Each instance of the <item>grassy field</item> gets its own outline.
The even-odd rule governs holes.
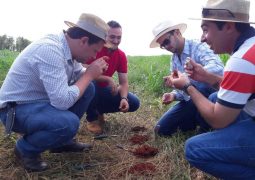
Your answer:
[[[91,143],[95,146],[90,152],[78,153],[53,154],[46,152],[42,154],[43,159],[49,164],[50,169],[44,172],[36,173],[29,173],[22,169],[15,161],[13,153],[13,148],[19,135],[15,134],[9,137],[4,137],[2,124],[0,127],[0,179],[86,179],[91,180],[108,179],[122,179],[129,180],[133,179],[178,180],[211,180],[215,179],[190,166],[184,157],[183,147],[186,139],[197,132],[177,133],[170,138],[154,137],[153,128],[156,122],[159,118],[171,105],[166,106],[161,104],[161,95],[168,90],[162,84],[162,77],[168,74],[169,68],[169,56],[159,56],[139,57],[135,57],[128,57],[129,61],[129,76],[130,90],[138,95],[141,101],[141,107],[137,112],[131,113],[118,113],[106,115],[107,123],[106,121],[105,133],[112,135],[116,135],[116,137],[111,137],[100,140],[94,140],[92,134],[88,133],[85,127],[86,123],[82,118],[79,132],[76,138],[80,141]],[[133,136],[142,135],[148,137],[148,141],[144,144],[158,149],[158,153],[154,156],[149,158],[141,158],[133,155],[132,151],[142,145],[134,145],[131,141]],[[0,81],[3,81],[6,73],[12,61],[17,54],[5,51],[0,53]],[[152,165],[144,171],[135,171],[140,169],[136,165],[146,163]],[[144,131],[137,132],[131,131],[136,126],[145,127]],[[126,150],[117,148],[117,144],[123,145]]]
[[[18,52],[14,52],[7,50],[0,50],[0,86],[1,86],[6,74],[7,74],[8,71],[13,61],[18,54]]]

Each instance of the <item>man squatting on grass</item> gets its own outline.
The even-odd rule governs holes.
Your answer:
[[[26,170],[31,171],[42,171],[47,169],[47,164],[41,160],[40,155],[44,151],[49,150],[54,153],[67,152],[77,152],[92,148],[90,144],[77,143],[74,139],[79,127],[79,121],[86,110],[95,93],[94,85],[90,82],[99,77],[108,66],[106,62],[107,57],[102,57],[94,62],[85,70],[81,63],[85,63],[90,58],[95,57],[105,44],[106,37],[109,27],[103,20],[96,16],[91,14],[81,14],[79,20],[75,23],[64,21],[70,28],[65,31],[55,35],[51,34],[31,44],[16,58],[9,71],[0,90],[0,116],[1,120],[5,126],[8,134],[12,131],[22,134],[22,137],[17,142],[14,151],[17,158]]]
[[[203,68],[212,73],[223,76],[223,72],[224,66],[219,56],[213,53],[207,44],[196,40],[192,40],[184,38],[182,34],[186,29],[187,25],[184,23],[169,21],[163,21],[154,28],[153,31],[154,36],[155,36],[150,45],[150,48],[159,47],[173,53],[171,60],[171,64],[170,71],[172,74],[178,70],[182,72],[185,71],[184,67],[186,60],[188,57],[203,66]],[[198,125],[201,132],[205,132],[209,130],[210,126],[200,117],[196,107],[193,102],[187,94],[180,90],[174,89],[170,92],[164,93],[162,100],[163,104],[169,104],[175,101],[180,101],[173,106],[160,118],[155,127],[155,133],[162,136],[170,136],[178,130],[185,131],[194,130]],[[192,80],[193,85],[207,98],[211,93],[217,91],[206,83],[201,82]],[[172,83],[168,80],[169,78],[165,77],[165,86],[172,88]]]
[[[170,77],[175,87],[186,91],[190,96],[204,119],[216,130],[195,136],[187,140],[185,146],[185,154],[188,161],[195,167],[218,178],[234,180],[235,179],[254,179],[255,175],[255,79],[255,29],[249,25],[255,22],[249,22],[249,16],[250,2],[247,0],[208,0],[202,12],[202,22],[201,26],[203,31],[202,39],[209,44],[216,54],[227,53],[231,55],[225,66],[223,79],[206,71],[198,64],[191,61],[192,69],[186,67],[186,71],[192,78],[212,85],[217,84],[221,84],[218,93],[213,94],[209,97],[213,102],[204,97],[191,83],[185,74],[178,72],[178,77]]]
[[[122,33],[122,27],[118,22],[114,21],[110,21],[107,23],[109,26],[109,28],[106,39],[106,43],[108,47],[103,47],[101,51],[97,53],[96,59],[101,57],[106,56],[110,58],[107,60],[108,66],[107,70],[93,82],[95,86],[95,95],[88,107],[87,114],[87,129],[92,133],[96,134],[100,134],[103,132],[104,122],[105,122],[104,113],[127,112],[134,112],[139,108],[140,104],[139,98],[133,93],[129,92],[128,73],[128,63],[126,55],[120,48],[119,50],[119,44],[121,43]],[[115,83],[113,76],[115,72],[117,72],[119,85]],[[87,64],[91,63],[95,60],[93,57]]]

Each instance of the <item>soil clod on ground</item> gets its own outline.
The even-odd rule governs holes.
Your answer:
[[[137,148],[132,151],[134,155],[142,157],[150,157],[154,156],[159,152],[158,149],[148,145],[143,145]]]
[[[132,144],[142,144],[149,140],[149,136],[147,135],[138,135],[136,134],[134,135],[128,140],[132,142]]]
[[[128,173],[138,175],[152,175],[156,170],[156,168],[154,164],[147,162],[145,163],[138,163],[130,167],[130,170],[129,168]]]

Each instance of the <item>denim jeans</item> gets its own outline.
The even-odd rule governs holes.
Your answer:
[[[51,106],[49,102],[39,102],[23,104],[18,104],[16,107],[16,113],[14,125],[12,130],[23,135],[16,143],[16,148],[26,157],[32,157],[36,156],[46,150],[59,147],[73,142],[71,141],[78,131],[80,119],[86,110],[95,93],[94,85],[91,83],[87,88],[82,97],[68,110],[61,110],[54,108],[56,107]],[[1,112],[0,117],[4,125],[6,121],[6,112]]]
[[[218,178],[233,180],[239,179],[246,180],[253,180],[255,177],[255,139],[254,141],[255,133],[255,121],[244,112],[242,112],[233,124],[225,128],[202,134],[193,137],[187,140],[185,144],[185,155],[190,164],[201,170]]]
[[[89,122],[93,121],[97,119],[99,114],[108,113],[120,112],[119,107],[121,99],[121,97],[119,93],[117,95],[113,96],[111,92],[111,88],[109,87],[101,87],[97,85],[98,84],[94,82],[95,88],[95,95],[88,108],[87,113],[87,119]],[[140,102],[137,96],[129,92],[127,98],[128,98],[129,108],[128,112],[132,112],[136,111],[139,107],[140,106]]]
[[[180,130],[184,132],[187,131],[196,129],[197,125],[199,125],[201,130],[205,131],[209,131],[210,127],[203,119],[198,112],[198,111],[192,100],[191,99],[187,101],[183,101],[185,100],[179,102],[173,106],[166,112],[163,115],[159,120],[156,125],[154,130],[156,134],[163,136],[170,136],[178,130]],[[211,93],[215,92],[215,90],[203,84],[199,84],[195,86],[204,96],[208,97]]]

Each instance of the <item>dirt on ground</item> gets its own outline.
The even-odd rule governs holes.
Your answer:
[[[195,169],[190,167],[183,155],[183,147],[185,139],[178,135],[173,138],[158,138],[154,136],[153,129],[157,118],[163,113],[164,109],[155,109],[151,106],[146,106],[133,113],[123,113],[107,114],[104,132],[108,137],[94,139],[94,135],[89,133],[86,128],[86,123],[82,118],[81,122],[79,132],[75,138],[79,141],[93,144],[93,148],[90,152],[72,153],[68,153],[54,154],[47,151],[42,154],[42,159],[46,161],[50,168],[43,172],[39,172],[29,173],[23,169],[20,165],[16,163],[13,151],[16,141],[21,136],[15,133],[9,137],[3,137],[3,126],[0,124],[0,179],[62,179],[80,179],[99,180],[104,179],[108,180],[117,179],[133,180],[140,179],[153,179],[157,180],[166,179],[191,179],[197,180],[212,179]]]

